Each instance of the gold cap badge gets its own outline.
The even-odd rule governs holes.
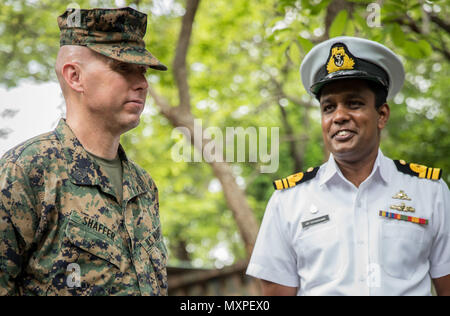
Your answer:
[[[350,70],[354,69],[355,63],[353,56],[352,57],[347,48],[344,44],[339,43],[339,44],[332,47],[331,50],[326,69],[328,74],[341,70]]]

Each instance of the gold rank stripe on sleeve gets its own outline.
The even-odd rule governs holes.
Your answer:
[[[408,163],[403,160],[394,160],[394,162],[397,168],[400,172],[421,178],[429,179],[434,180],[439,180],[441,177],[442,173],[442,169],[429,167],[426,166],[413,163]]]
[[[274,186],[276,190],[280,190],[290,188],[309,180],[315,177],[319,168],[319,167],[312,168],[311,166],[306,172],[302,172],[296,173],[285,178],[280,179],[273,182]]]

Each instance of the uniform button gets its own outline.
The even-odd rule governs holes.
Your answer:
[[[365,242],[361,240],[360,240],[356,243],[361,246],[365,244]]]
[[[365,280],[366,280],[364,276],[360,276],[362,277],[359,277],[359,282],[362,282],[360,283],[365,282]]]

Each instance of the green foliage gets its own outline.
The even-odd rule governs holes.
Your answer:
[[[204,127],[217,126],[225,133],[225,127],[280,127],[280,167],[275,174],[259,174],[258,163],[233,163],[233,168],[258,219],[262,219],[265,207],[273,191],[272,180],[294,173],[294,162],[290,146],[293,136],[304,153],[304,169],[321,164],[326,159],[321,138],[320,113],[316,107],[306,109],[287,96],[294,96],[304,104],[316,104],[301,85],[298,69],[302,59],[316,42],[329,36],[352,35],[379,41],[392,49],[403,58],[407,75],[406,82],[401,94],[389,102],[391,109],[391,119],[383,134],[382,149],[387,156],[437,167],[444,168],[444,179],[449,182],[450,163],[448,159],[450,145],[449,128],[450,97],[447,92],[450,82],[448,57],[445,50],[450,44],[449,33],[434,22],[423,18],[426,10],[431,10],[445,22],[449,3],[443,0],[434,2],[385,0],[381,7],[381,27],[369,27],[367,23],[367,5],[373,1],[351,1],[349,7],[341,8],[330,22],[328,35],[324,23],[328,8],[334,1],[278,0],[245,1],[235,0],[201,1],[196,18],[187,59],[193,115],[202,119]],[[171,149],[177,140],[171,137],[173,128],[150,101],[139,127],[122,137],[122,142],[129,156],[146,169],[158,185],[163,229],[171,254],[170,264],[179,264],[188,258],[200,267],[224,263],[211,252],[219,242],[227,247],[235,259],[243,258],[245,254],[234,220],[225,202],[220,186],[211,169],[206,163],[172,162]],[[58,47],[59,32],[55,18],[65,10],[66,1],[9,1],[0,2],[0,83],[10,87],[18,84],[22,78],[33,78],[38,81],[54,80],[53,67]],[[138,8],[149,14],[146,39],[149,50],[170,68],[168,72],[149,72],[148,78],[151,85],[173,105],[178,105],[178,94],[170,71],[180,28],[182,11],[175,9],[185,7],[185,1],[176,1],[160,15],[150,15],[161,2],[140,0]],[[114,1],[78,1],[81,7],[114,6]],[[278,104],[282,104],[293,135],[289,135]],[[281,95],[276,83],[280,84],[286,96]],[[184,250],[185,259],[177,255]]]
[[[329,36],[331,37],[335,37],[340,36],[345,34],[345,30],[348,23],[349,22],[348,17],[348,12],[345,10],[341,10],[337,15],[332,24],[331,24]]]

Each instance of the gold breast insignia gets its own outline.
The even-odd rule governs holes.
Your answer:
[[[396,210],[404,212],[415,212],[415,208],[414,208],[410,206],[406,206],[405,203],[401,203],[400,205],[391,205],[390,208]]]
[[[406,200],[411,201],[411,197],[410,199],[407,194],[402,190],[400,190],[399,193],[398,193],[391,198],[395,199]]]

